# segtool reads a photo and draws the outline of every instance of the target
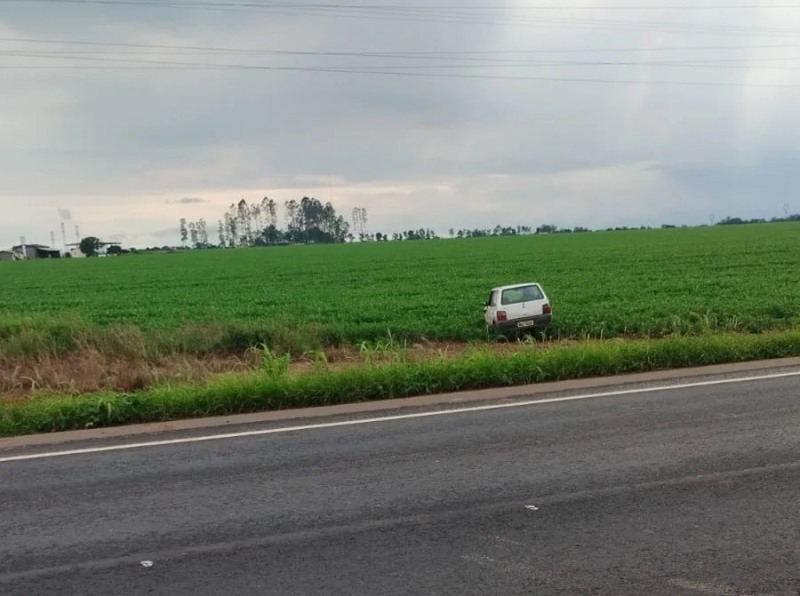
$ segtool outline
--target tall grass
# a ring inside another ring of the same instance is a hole
[[[243,321],[187,325],[173,328],[143,328],[128,324],[99,325],[87,322],[77,317],[28,317],[0,316],[0,357],[10,358],[63,357],[86,351],[117,359],[148,362],[174,355],[202,356],[211,354],[228,355],[242,355],[255,346],[265,346],[278,355],[288,354],[294,357],[319,352],[331,346],[356,345],[367,361],[381,361],[398,358],[409,344],[429,339],[421,334],[376,327],[372,332],[357,336],[322,323],[290,321],[286,319]],[[781,322],[771,320],[743,322],[735,316],[725,318],[708,311],[671,316],[662,326],[638,327],[635,322],[620,329],[610,329],[600,324],[579,332],[563,330],[557,320],[543,335],[547,340],[602,340],[616,337],[635,338],[657,338],[732,332],[760,333],[794,328],[799,322],[790,316]],[[483,332],[483,341],[498,339]],[[479,334],[470,341],[482,339]],[[475,327],[482,330],[481,323]]]
[[[89,350],[122,359],[145,360],[177,354],[199,355],[214,354],[242,354],[254,346],[264,345],[274,352],[296,356],[325,347],[342,343],[342,336],[320,324],[290,322],[279,320],[249,321],[199,325],[195,324],[176,328],[157,328],[144,330],[136,326],[119,324],[105,325],[90,324],[76,317],[53,318],[41,317],[0,317],[0,355],[7,357],[67,356],[83,350]]]
[[[419,362],[395,361],[337,370],[320,367],[300,375],[286,374],[285,360],[264,349],[264,367],[256,373],[222,375],[204,384],[164,386],[133,393],[106,393],[77,397],[43,397],[24,402],[10,404],[0,409],[0,435],[12,435],[238,413],[384,399],[462,390],[504,386],[751,360],[800,356],[800,328],[770,334],[730,334],[690,336],[676,336],[661,340],[622,341],[618,340],[594,341],[542,350],[533,344],[506,355],[475,346],[456,358],[439,357]]]

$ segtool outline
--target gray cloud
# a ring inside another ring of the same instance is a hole
[[[168,198],[165,201],[166,204],[179,204],[183,205],[194,204],[200,204],[208,202],[207,200],[199,197],[181,197],[177,199]]]
[[[0,37],[88,40],[150,45],[368,53],[435,51],[456,54],[394,58],[363,56],[192,52],[151,48],[75,46],[0,42],[0,49],[40,53],[39,57],[1,56],[0,66],[12,66],[0,81],[0,159],[6,167],[0,181],[0,204],[5,211],[0,244],[12,242],[20,234],[45,236],[58,225],[55,215],[64,203],[79,216],[81,228],[103,237],[122,217],[130,225],[127,242],[156,242],[180,217],[217,219],[232,201],[269,195],[281,201],[313,194],[346,210],[355,205],[367,206],[375,229],[464,226],[549,220],[566,225],[705,223],[709,213],[766,217],[782,213],[785,201],[797,212],[792,175],[796,168],[799,88],[782,85],[800,85],[800,71],[785,68],[800,52],[779,30],[800,24],[799,11],[757,8],[714,12],[713,22],[704,11],[675,9],[649,12],[575,9],[531,12],[521,2],[492,23],[488,17],[443,16],[381,18],[374,9],[357,17],[321,17],[318,11],[203,10],[54,4],[44,12],[16,2],[5,12]],[[187,70],[153,62],[189,62],[233,65],[227,70]],[[388,72],[399,66],[414,66],[413,76],[365,73],[365,66]],[[25,70],[40,65],[70,66],[71,70]],[[363,69],[357,73],[286,69]]]

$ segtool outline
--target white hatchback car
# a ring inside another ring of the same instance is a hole
[[[484,305],[484,317],[487,325],[493,332],[497,332],[507,336],[518,336],[522,334],[546,328],[552,321],[552,307],[546,294],[539,284],[532,282],[499,287],[492,289],[489,299]]]

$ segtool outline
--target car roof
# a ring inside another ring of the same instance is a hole
[[[523,282],[525,283],[520,283],[502,286],[496,287],[491,290],[492,292],[497,291],[501,291],[509,289],[513,289],[532,285],[542,288],[538,282]]]

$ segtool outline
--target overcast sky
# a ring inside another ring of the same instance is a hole
[[[318,3],[216,0],[3,1],[0,11],[0,248],[25,240],[49,245],[52,230],[60,246],[62,220],[71,243],[76,231],[139,246],[179,242],[178,218],[209,220],[211,229],[232,201],[312,197],[331,202],[347,216],[354,205],[368,208],[370,231],[508,225],[610,226],[707,223],[712,216],[770,217],[800,210],[795,180],[800,169],[800,4],[759,0],[715,2],[699,1],[540,0],[532,2],[366,0],[328,9]]]

